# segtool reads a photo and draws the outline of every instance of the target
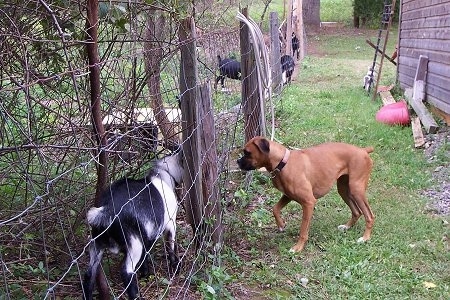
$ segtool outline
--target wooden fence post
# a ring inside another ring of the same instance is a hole
[[[258,76],[256,70],[256,65],[252,47],[250,40],[249,28],[244,22],[240,22],[240,40],[241,62],[242,92],[241,91],[242,99],[242,104],[245,123],[245,137],[246,141],[250,140],[253,137],[261,134],[261,112],[258,88]],[[248,19],[248,8],[244,8],[241,13]]]
[[[281,55],[279,29],[278,31],[279,25],[278,12],[270,12],[270,34],[271,40],[270,54],[272,70],[271,69],[272,75],[271,73],[272,79],[272,89],[275,93],[279,93],[281,89],[282,85],[281,66]]]
[[[303,18],[303,1],[301,0],[297,0],[297,3],[295,13],[296,17],[295,30],[297,36],[299,40],[299,59],[301,62],[304,58],[306,54],[306,33]]]
[[[217,153],[215,137],[214,115],[211,103],[211,89],[209,82],[199,87],[199,102],[198,104],[200,125],[199,128],[201,133],[202,165],[202,174],[203,184],[202,182],[205,216],[204,225],[207,236],[213,241],[214,247],[217,251],[221,248],[223,237],[222,215],[221,202],[219,195],[218,182],[218,176]]]
[[[286,22],[286,50],[285,54],[292,56],[292,32],[293,30],[292,25],[293,5],[293,0],[288,0],[288,4]]]
[[[187,191],[185,201],[186,216],[187,222],[192,227],[197,249],[199,249],[202,238],[199,234],[199,230],[202,220],[202,210],[204,201],[202,195],[202,173],[199,169],[201,158],[200,142],[199,121],[198,116],[197,95],[198,91],[197,84],[198,73],[196,61],[195,27],[193,19],[189,17],[180,22],[179,36],[181,53],[180,72],[180,82],[179,80],[181,98],[182,126],[183,152],[185,159],[183,182]]]

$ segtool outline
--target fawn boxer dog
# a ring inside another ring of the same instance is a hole
[[[303,213],[298,242],[289,251],[298,252],[302,251],[308,239],[308,234],[315,204],[317,200],[329,192],[336,180],[338,193],[349,207],[352,214],[347,223],[337,227],[341,230],[346,230],[353,226],[363,213],[366,224],[363,236],[359,238],[357,242],[363,242],[369,240],[374,222],[374,216],[365,195],[373,163],[368,154],[374,151],[373,147],[361,148],[353,145],[342,143],[326,143],[302,150],[289,150],[280,144],[258,136],[250,140],[243,149],[243,156],[237,162],[240,169],[247,171],[264,167],[271,175],[274,186],[284,194],[279,201],[273,208],[273,214],[279,230],[284,231],[285,223],[281,216],[281,210],[293,199],[302,206]]]

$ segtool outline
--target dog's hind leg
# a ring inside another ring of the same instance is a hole
[[[98,268],[101,262],[102,257],[105,249],[101,249],[97,242],[98,241],[92,241],[89,248],[90,260],[89,267],[84,276],[83,285],[83,291],[84,299],[88,300],[93,298],[93,293],[95,281],[97,276]]]
[[[350,193],[349,184],[349,177],[348,175],[344,175],[337,179],[337,189],[339,194],[344,201],[349,207],[351,211],[352,215],[351,217],[346,224],[340,225],[339,224],[338,229],[344,231],[352,227],[357,221],[361,215],[361,211],[354,199],[352,197]]]
[[[363,215],[364,215],[366,226],[365,225],[365,230],[363,236],[358,239],[358,242],[364,242],[370,239],[371,233],[373,226],[375,217],[370,207],[367,199],[365,190],[362,190],[358,188],[353,188],[350,184],[350,188],[351,196],[354,200],[360,209]],[[358,187],[361,185],[357,185]]]
[[[363,236],[358,239],[358,242],[362,242],[366,241],[370,239],[371,233],[375,218],[373,213],[368,202],[366,195],[366,191],[368,184],[370,173],[371,168],[371,164],[367,164],[366,168],[362,168],[359,170],[366,170],[363,172],[354,173],[349,175],[349,185],[348,183],[349,190],[349,194],[354,203],[357,205],[364,216],[366,225],[365,230]]]
[[[135,272],[139,262],[141,261],[141,256],[143,252],[143,245],[140,239],[135,236],[131,236],[128,243],[121,272],[122,281],[127,292],[129,299],[136,299],[138,296],[138,286]]]
[[[283,195],[273,208],[273,215],[275,219],[279,231],[283,231],[285,227],[285,223],[281,216],[281,210],[291,201],[287,196]]]

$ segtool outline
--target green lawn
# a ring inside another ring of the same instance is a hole
[[[448,218],[433,216],[423,211],[426,201],[418,192],[432,184],[430,173],[434,165],[426,161],[423,151],[414,148],[411,128],[384,125],[375,121],[374,115],[381,106],[381,100],[372,101],[362,88],[362,79],[373,58],[373,51],[365,42],[366,38],[375,35],[376,31],[341,32],[310,36],[319,52],[309,54],[301,64],[298,77],[284,92],[276,108],[277,127],[276,139],[292,147],[302,148],[326,141],[341,141],[363,146],[373,145],[376,151],[371,154],[374,164],[368,195],[376,220],[371,241],[363,244],[355,243],[364,230],[364,219],[360,220],[354,228],[345,233],[339,232],[336,227],[346,221],[351,213],[335,190],[321,199],[316,207],[307,245],[301,254],[292,254],[287,251],[297,240],[302,208],[296,203],[290,203],[283,212],[287,225],[285,233],[278,233],[270,209],[279,199],[280,193],[274,189],[266,175],[254,172],[253,180],[248,187],[243,182],[240,191],[235,194],[235,204],[226,214],[227,225],[223,263],[218,276],[212,276],[211,287],[222,286],[217,292],[220,298],[255,299],[450,299],[450,261],[448,236],[449,232]],[[385,61],[382,84],[394,84],[395,68]],[[395,43],[394,37],[390,45]]]

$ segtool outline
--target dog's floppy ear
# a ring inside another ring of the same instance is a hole
[[[255,140],[255,145],[258,147],[261,152],[265,153],[269,153],[270,149],[270,145],[268,140],[264,138],[262,138],[256,141]]]

